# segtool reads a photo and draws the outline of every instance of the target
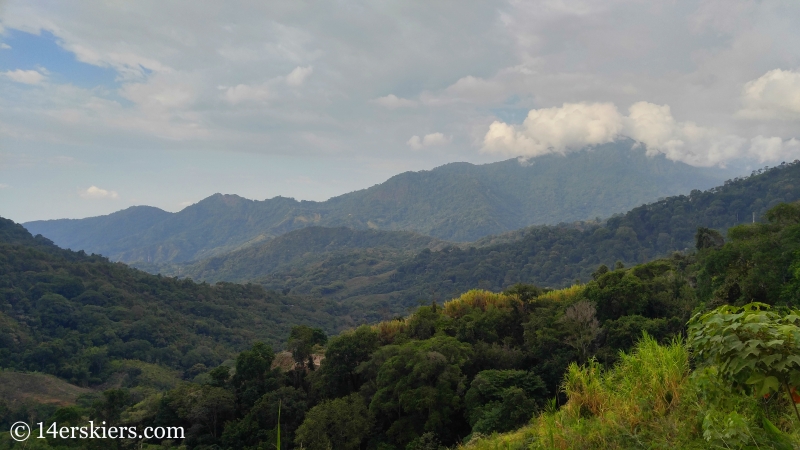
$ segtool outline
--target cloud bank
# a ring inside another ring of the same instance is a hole
[[[645,147],[650,155],[661,153],[671,160],[679,161],[696,166],[723,166],[729,161],[739,158],[751,158],[761,162],[777,162],[800,157],[800,150],[797,139],[785,140],[779,137],[766,137],[759,135],[749,140],[714,128],[701,126],[689,121],[680,122],[673,117],[670,106],[640,101],[630,106],[627,115],[621,114],[615,105],[608,103],[565,103],[560,107],[531,109],[522,124],[513,125],[498,121],[493,122],[484,136],[482,151],[490,153],[529,158],[551,153],[563,154],[590,146],[608,143],[624,137],[629,137]]]

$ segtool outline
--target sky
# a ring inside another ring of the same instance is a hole
[[[584,0],[499,1],[440,0],[433,2],[383,1],[92,1],[0,0],[0,216],[17,221],[95,216],[143,203],[174,212],[219,191],[258,200],[280,196],[319,201],[379,183],[402,171],[430,169],[454,161],[485,163],[517,157],[527,161],[548,153],[564,153],[629,137],[648,152],[696,166],[750,169],[800,159],[800,7],[798,1],[720,1]]]

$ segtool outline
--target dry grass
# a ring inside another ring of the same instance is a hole
[[[75,386],[53,376],[39,373],[24,373],[9,371],[0,371],[0,398],[10,405],[29,403],[54,404],[60,406],[74,405],[79,396],[93,392],[91,389]]]

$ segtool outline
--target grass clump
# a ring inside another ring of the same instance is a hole
[[[789,395],[775,394],[766,398],[738,394],[719,379],[713,366],[691,371],[688,347],[678,338],[663,346],[646,334],[631,352],[622,354],[614,368],[606,369],[592,359],[586,365],[571,364],[563,379],[562,390],[569,400],[559,408],[552,402],[544,413],[533,419],[531,424],[511,433],[475,437],[461,448],[470,450],[513,449],[692,449],[791,449],[800,447],[800,438]]]

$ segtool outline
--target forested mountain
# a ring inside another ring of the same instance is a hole
[[[453,163],[428,171],[402,173],[374,187],[336,197],[324,202],[297,201],[281,197],[255,202],[233,195],[216,194],[173,214],[151,208],[136,207],[105,216],[76,220],[35,221],[24,224],[32,233],[45,235],[61,247],[101,254],[115,261],[152,263],[185,262],[210,257],[312,225],[331,227],[412,231],[446,240],[464,242],[537,224],[552,224],[605,217],[659,198],[712,187],[722,181],[716,172],[666,160],[663,156],[647,157],[643,149],[631,149],[633,141],[626,140],[567,155],[546,155],[527,162],[515,159],[484,165]]]
[[[258,340],[278,346],[284,341],[292,325],[303,324],[318,326],[331,333],[353,324],[325,310],[335,311],[336,305],[265,291],[261,286],[224,283],[212,285],[148,274],[100,256],[60,249],[41,236],[33,237],[22,226],[0,218],[0,368],[43,372],[53,374],[79,385],[95,385],[109,380],[127,367],[160,367],[184,376],[196,365],[215,366]]]
[[[302,267],[308,268],[317,264],[324,258],[357,256],[365,259],[364,263],[376,270],[380,270],[389,264],[398,263],[413,256],[423,249],[441,249],[450,243],[430,237],[410,232],[373,230],[358,230],[344,227],[330,228],[313,226],[290,232],[268,241],[255,244],[232,252],[202,260],[193,264],[152,265],[137,263],[133,265],[144,270],[175,276],[187,277],[210,282],[224,281],[239,282],[261,278],[266,274],[281,270]]]
[[[618,260],[625,265],[642,263],[677,250],[691,249],[697,227],[707,227],[725,232],[730,226],[762,220],[767,209],[781,202],[800,200],[800,163],[796,162],[757,172],[748,177],[728,181],[722,186],[702,192],[696,189],[689,195],[676,196],[635,208],[628,213],[610,218],[605,223],[583,222],[566,225],[532,227],[501,243],[479,247],[451,246],[438,251],[424,250],[404,262],[372,266],[368,265],[369,255],[355,251],[347,255],[321,254],[313,264],[293,267],[253,279],[268,288],[297,294],[320,293],[341,303],[355,314],[363,311],[371,321],[402,312],[422,298],[432,298],[443,301],[473,287],[500,291],[516,283],[531,283],[543,286],[558,287],[568,286],[576,280],[587,281],[601,263],[612,267]],[[240,267],[248,266],[244,259],[235,264]]]
[[[306,326],[293,327],[287,337],[292,360],[286,368],[277,364],[274,350],[258,341],[231,362],[214,367],[194,366],[192,381],[154,387],[142,371],[128,370],[132,383],[107,389],[94,400],[52,410],[48,415],[32,417],[27,409],[0,409],[0,421],[25,420],[79,427],[90,420],[125,427],[180,427],[185,433],[177,439],[133,437],[72,442],[52,434],[34,442],[39,449],[59,448],[71,444],[87,448],[137,448],[238,449],[281,448],[372,450],[513,449],[741,448],[790,449],[800,443],[800,415],[791,403],[798,400],[794,387],[800,375],[800,296],[800,204],[778,204],[765,214],[765,222],[730,228],[727,242],[715,230],[699,229],[694,235],[694,250],[628,268],[598,269],[588,283],[554,291],[520,283],[501,293],[473,290],[443,304],[430,302],[407,316],[356,328],[328,338],[322,330]],[[7,433],[0,433],[0,448],[17,448]],[[511,435],[496,435],[522,426]]]

